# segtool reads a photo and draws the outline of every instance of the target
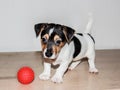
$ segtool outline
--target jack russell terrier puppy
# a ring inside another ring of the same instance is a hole
[[[75,30],[67,26],[62,25],[58,24],[50,23],[40,23],[35,25],[35,29],[36,35],[37,38],[40,34],[40,38],[42,46],[42,51],[44,59],[44,69],[42,73],[39,77],[42,80],[46,80],[50,79],[51,75],[51,65],[55,65],[59,64],[59,66],[56,71],[56,72],[52,78],[51,79],[53,82],[58,83],[62,83],[63,81],[63,76],[67,69],[73,70],[81,61],[82,58],[86,57],[88,58],[89,68],[89,72],[94,73],[98,73],[98,71],[95,66],[95,46],[95,42],[93,38],[90,34],[90,32],[91,26],[93,21],[92,18],[90,18],[85,31],[84,33],[75,33]]]

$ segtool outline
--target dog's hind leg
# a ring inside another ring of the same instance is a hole
[[[90,55],[89,53],[88,58],[89,70],[90,73],[98,73],[98,71],[95,66],[95,52],[94,52]]]
[[[81,59],[80,61],[72,62],[70,65],[68,69],[71,70],[72,70],[81,63]]]

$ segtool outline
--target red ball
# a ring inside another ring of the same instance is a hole
[[[20,68],[17,73],[17,78],[19,82],[23,84],[27,84],[31,83],[34,79],[34,71],[29,67],[25,66],[25,67]]]

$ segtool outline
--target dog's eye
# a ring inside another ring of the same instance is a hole
[[[55,43],[57,46],[61,43],[61,40],[56,40]]]
[[[47,43],[48,39],[47,41],[47,38],[43,37],[42,40],[42,41],[44,44]]]

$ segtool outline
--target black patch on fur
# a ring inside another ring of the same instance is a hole
[[[44,37],[45,34],[49,34],[50,29],[54,28],[52,29],[54,29],[52,33],[49,38],[49,40],[53,40],[55,35],[61,36],[59,37],[63,40],[61,41],[66,41],[66,39],[62,29],[62,26],[58,24],[56,24],[50,23],[52,24],[48,24],[47,28],[44,28],[46,29],[42,31],[41,34],[41,39],[43,35]]]
[[[70,41],[73,36],[73,35],[75,32],[75,30],[70,27],[66,26],[64,26],[64,30],[66,33],[67,38],[68,42]]]
[[[74,59],[81,51],[81,41],[80,43],[79,39],[74,36],[73,36],[72,40],[74,43],[75,50],[73,56]]]
[[[77,33],[78,35],[83,36],[83,34],[81,33]]]
[[[89,37],[90,36],[94,43],[95,43],[95,41],[93,37],[92,38],[91,34],[88,33]]]
[[[36,37],[38,37],[41,30],[42,24],[37,24],[34,26],[35,34],[36,32]]]

